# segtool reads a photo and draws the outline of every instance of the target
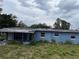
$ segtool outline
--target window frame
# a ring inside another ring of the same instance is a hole
[[[59,34],[60,33],[56,32],[55,31],[54,36],[59,36]]]
[[[45,37],[45,32],[41,32],[40,36],[43,38]]]
[[[75,39],[77,37],[75,35],[71,35],[71,39]]]

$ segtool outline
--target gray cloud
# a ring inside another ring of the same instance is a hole
[[[79,5],[77,4],[78,0],[72,0],[74,1],[70,0],[61,0],[58,6],[56,7],[59,7],[61,11],[68,12],[72,11],[76,9],[79,9]]]
[[[17,16],[19,18],[16,20],[23,20],[24,23],[30,25],[36,23],[45,23],[49,25],[53,26],[54,21],[55,23],[56,18],[60,17],[61,18],[71,23],[73,26],[74,27],[78,28],[79,26],[78,27],[79,17],[79,1],[77,0],[14,0],[16,1],[10,0],[5,0],[3,8],[4,9],[3,12],[6,13],[4,12],[9,13],[11,13]]]
[[[29,6],[32,6],[25,2],[26,0],[24,1],[24,0],[18,0],[20,2],[22,6],[24,6],[24,7],[29,7]],[[28,0],[27,0],[28,1]]]
[[[36,3],[40,5],[37,7],[43,10],[48,11],[50,7],[48,4],[49,3],[47,2],[51,0],[35,0]]]
[[[22,6],[27,7],[32,7],[30,6],[34,7],[28,3],[26,2],[30,1],[34,1],[31,3],[36,3],[37,5],[38,6],[34,6],[41,9],[45,11],[48,11],[50,7],[48,3],[48,1],[53,1],[51,0],[24,0],[26,1],[22,0],[18,0],[21,4]]]

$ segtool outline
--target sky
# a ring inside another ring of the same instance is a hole
[[[79,0],[4,0],[4,1],[0,3],[0,7],[4,8],[3,9],[3,13],[7,13],[10,14],[10,13],[17,16],[17,20],[19,21],[22,20],[25,24],[29,25],[41,23],[47,23],[45,24],[49,25],[53,27],[53,23],[55,22],[57,18],[62,18],[60,19],[66,20],[66,21],[71,23],[71,28],[75,28],[75,29],[79,28]],[[0,0],[1,1],[3,0]]]

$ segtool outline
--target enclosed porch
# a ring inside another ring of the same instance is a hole
[[[7,41],[8,40],[14,40],[18,42],[26,44],[24,43],[28,42],[31,42],[33,40],[33,36],[34,32],[31,30],[26,29],[28,30],[25,29],[9,29],[5,28],[7,29],[0,29],[0,33],[5,34],[4,38],[5,37],[4,39]]]
[[[15,33],[6,33],[6,40],[14,40],[21,43],[30,42],[33,40],[33,33],[19,33],[15,32],[17,33],[13,32]]]

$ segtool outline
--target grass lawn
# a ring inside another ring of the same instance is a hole
[[[60,45],[45,43],[40,43],[42,44],[32,45],[34,46],[30,45],[12,45],[0,46],[0,59],[79,59],[79,45]]]

